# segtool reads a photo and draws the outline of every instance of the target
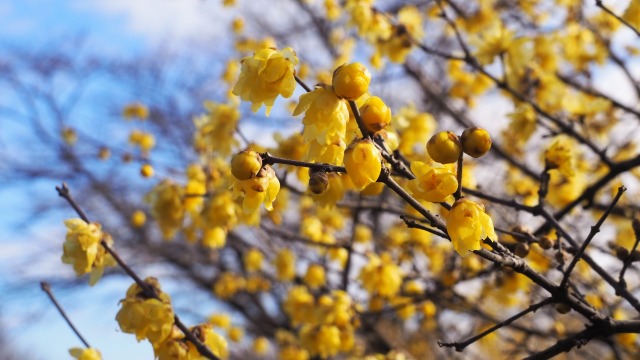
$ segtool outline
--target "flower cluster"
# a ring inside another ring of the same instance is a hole
[[[78,218],[70,219],[64,221],[67,230],[66,240],[63,245],[62,263],[73,265],[74,270],[78,276],[88,273],[90,273],[89,284],[93,285],[100,279],[106,266],[115,266],[115,261],[111,255],[107,253],[101,243],[103,241],[110,247],[113,242],[110,236],[102,231],[100,224],[94,223],[88,223]]]

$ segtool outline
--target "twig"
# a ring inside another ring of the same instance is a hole
[[[66,322],[76,335],[79,338],[86,348],[92,348],[74,325],[68,316],[63,308],[59,303],[55,297],[52,291],[49,283],[42,281],[40,284],[42,289],[48,296],[51,301],[57,309]]]
[[[633,31],[639,38],[640,36],[640,31],[637,29],[631,24],[624,19],[613,12],[607,7],[603,4],[601,0],[596,0],[595,2],[597,7],[599,7],[604,11],[612,16],[622,23],[624,25]]]
[[[462,196],[462,186],[463,164],[463,157],[464,153],[465,152],[461,151],[457,162],[457,177],[458,185],[456,190],[454,194],[454,198],[457,200],[461,198]]]
[[[310,92],[312,91],[310,87],[305,83],[296,75],[294,75],[295,79],[295,80],[299,85],[303,87],[306,92]]]
[[[532,312],[536,311],[540,308],[555,301],[551,298],[548,298],[540,302],[532,305],[531,305],[526,309],[499,323],[477,335],[470,338],[464,341],[460,342],[453,342],[447,343],[439,340],[437,344],[441,347],[454,347],[457,352],[461,352],[468,346],[474,343],[479,340],[485,336],[490,334],[503,327],[508,325],[517,320]]]
[[[101,244],[102,246],[137,284],[148,298],[152,298],[159,299],[158,294],[131,269],[107,243],[102,239]],[[212,360],[218,360],[220,359],[188,329],[181,321],[177,315],[174,315],[174,323],[184,334],[187,339],[192,342],[201,355]],[[72,196],[67,186],[64,182],[62,186],[57,186],[56,189],[60,197],[63,197],[72,207],[84,222],[90,223],[88,218]]]
[[[311,169],[316,170],[327,172],[333,172],[346,173],[346,169],[342,166],[339,166],[321,163],[313,163],[301,161],[282,158],[271,155],[268,151],[260,154],[262,158],[263,164],[280,164],[291,165],[301,167],[306,167]]]
[[[626,190],[625,186],[620,186],[617,193],[609,207],[594,226],[592,226],[589,234],[585,240],[581,245],[578,251],[574,256],[571,262],[565,271],[564,276],[561,282],[560,287],[564,289],[567,285],[572,271],[586,250],[587,247],[592,240],[599,231],[602,225],[611,212],[613,208]]]
[[[371,139],[371,136],[367,130],[359,111],[358,107],[355,101],[349,100],[348,102],[353,114],[359,128],[362,134],[363,138]]]
[[[414,228],[422,230],[441,237],[447,239],[448,237],[446,234],[436,230],[430,228],[425,226],[414,220],[408,218],[404,215],[400,216],[400,217],[404,222],[408,228]]]
[[[635,237],[635,241],[630,252],[628,256],[625,260],[619,276],[619,283],[621,288],[626,288],[626,281],[624,280],[624,276],[627,269],[632,263],[632,254],[634,254],[637,248],[640,241],[640,221],[637,217],[632,220],[632,226],[634,233]]]

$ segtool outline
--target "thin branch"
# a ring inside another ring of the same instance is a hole
[[[548,298],[540,302],[532,305],[531,305],[526,309],[499,323],[477,335],[470,338],[464,341],[460,342],[453,342],[447,343],[439,340],[437,344],[441,347],[454,347],[457,352],[461,352],[468,346],[474,343],[484,337],[494,332],[503,327],[508,325],[517,320],[532,312],[536,311],[540,308],[555,301],[551,298]]]
[[[367,130],[359,111],[358,107],[355,101],[349,100],[348,102],[353,114],[359,128],[362,134],[363,138],[371,139],[371,135]]]
[[[635,241],[630,252],[629,251],[629,256],[625,259],[624,264],[620,272],[619,279],[619,283],[622,288],[626,288],[626,281],[624,280],[624,276],[626,271],[632,263],[633,254],[635,253],[639,243],[640,243],[640,221],[637,217],[632,220],[632,226],[634,233],[635,237]]]
[[[295,78],[295,80],[299,85],[303,87],[306,92],[310,92],[313,90],[296,75]]]
[[[615,206],[623,194],[627,190],[624,186],[620,186],[617,193],[609,207],[594,226],[592,226],[589,234],[573,258],[569,265],[566,269],[562,280],[560,286],[562,288],[566,287],[568,283],[571,273],[578,262],[586,250],[587,247],[592,240],[595,236],[600,230],[600,228]]]
[[[316,170],[327,172],[333,172],[346,173],[345,167],[321,163],[313,163],[301,161],[282,158],[271,155],[268,151],[260,154],[262,158],[263,164],[280,164],[291,165],[300,167],[304,167]]]
[[[601,9],[615,18],[619,21],[624,25],[630,29],[639,37],[640,37],[640,31],[634,27],[634,26],[624,19],[616,14],[607,7],[602,3],[602,0],[596,0],[595,2],[597,7],[601,8]]]
[[[63,308],[59,303],[54,295],[52,291],[49,283],[42,281],[40,284],[42,289],[48,296],[51,301],[57,309],[66,322],[76,335],[79,338],[86,348],[92,348],[89,344],[74,325],[68,316]]]
[[[102,246],[137,284],[148,298],[152,298],[159,299],[158,294],[131,269],[107,243],[102,239],[101,244]],[[188,329],[181,321],[177,315],[174,315],[174,323],[184,334],[187,339],[194,345],[200,354],[209,359],[214,360],[218,360],[220,359]],[[63,197],[72,207],[76,212],[85,222],[90,223],[88,218],[72,196],[67,185],[63,183],[61,187],[57,185],[56,189],[60,197]]]
[[[457,188],[454,194],[454,198],[457,200],[461,198],[462,197],[462,193],[463,165],[463,157],[464,153],[465,152],[461,151],[457,162],[457,179],[458,183]]]

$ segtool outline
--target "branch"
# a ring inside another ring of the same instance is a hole
[[[532,312],[536,311],[540,308],[555,301],[551,298],[548,298],[540,302],[532,305],[531,305],[526,309],[499,323],[477,335],[470,338],[464,341],[460,342],[455,342],[449,343],[443,342],[439,340],[437,344],[441,347],[454,347],[457,352],[461,352],[468,346],[474,343],[479,340],[485,336],[490,334],[505,326],[506,326]]]
[[[44,281],[40,283],[42,289],[48,296],[51,301],[57,309],[69,326],[81,341],[87,349],[91,347],[74,325],[68,316],[63,308],[58,302],[51,290],[50,284]]]
[[[619,283],[621,288],[626,288],[626,281],[624,280],[624,276],[627,269],[631,264],[633,256],[631,255],[635,253],[637,248],[640,241],[640,221],[637,217],[632,220],[632,226],[634,233],[635,237],[635,241],[633,246],[628,256],[625,260],[619,276]]]
[[[602,225],[611,212],[613,208],[627,189],[623,186],[620,186],[617,193],[609,207],[594,226],[592,226],[589,234],[577,252],[574,256],[571,262],[565,271],[564,276],[561,282],[560,287],[562,288],[567,286],[571,273],[579,260],[586,250],[587,247],[592,240],[599,231]]]
[[[601,8],[601,9],[615,18],[619,21],[624,25],[633,31],[639,38],[640,36],[640,31],[637,29],[631,24],[624,19],[613,12],[607,7],[603,4],[601,0],[596,0],[595,2],[597,7]]]
[[[152,298],[159,299],[159,298],[155,291],[134,272],[119,256],[103,239],[100,243],[103,247],[136,283],[143,291],[148,298]],[[200,354],[209,359],[214,360],[218,360],[220,359],[188,329],[181,321],[177,315],[174,315],[174,321],[176,326],[183,332],[185,336],[196,348]],[[67,185],[63,183],[61,187],[57,185],[56,189],[60,197],[63,197],[72,207],[84,222],[90,223],[88,218],[72,196]]]

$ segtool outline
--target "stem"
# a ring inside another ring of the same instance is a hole
[[[351,101],[348,101],[350,107],[353,113],[355,119],[362,134],[363,138],[371,139],[371,136],[367,130],[365,125],[360,115],[358,107],[355,101],[349,100]]]
[[[463,164],[463,157],[464,153],[465,152],[461,151],[457,162],[457,178],[458,186],[454,194],[454,198],[457,200],[461,198],[462,196],[462,186]]]
[[[143,291],[148,298],[160,299],[159,298],[155,291],[134,272],[104,240],[100,241],[102,246],[137,284]],[[218,360],[220,359],[190,331],[181,321],[177,315],[174,315],[174,323],[184,334],[187,339],[192,342],[201,355],[211,360]],[[62,187],[56,187],[59,196],[64,198],[72,207],[76,212],[85,222],[90,223],[89,219],[72,196],[67,185],[63,183]]]
[[[633,246],[628,256],[625,260],[619,276],[619,283],[622,288],[626,288],[626,281],[624,280],[624,276],[627,269],[631,264],[633,256],[632,256],[635,252],[640,242],[640,221],[637,217],[632,220],[632,226],[635,236],[635,241]]]
[[[296,82],[303,87],[306,92],[310,92],[313,90],[297,76],[294,76]]]
[[[591,230],[586,240],[582,243],[580,248],[573,258],[566,270],[563,278],[560,285],[560,288],[565,288],[568,284],[569,278],[572,271],[586,250],[587,247],[595,236],[600,230],[600,228],[615,206],[623,194],[626,190],[625,186],[620,186],[616,195],[609,207],[594,226],[591,227]]]
[[[48,296],[51,301],[72,330],[84,345],[87,348],[92,348],[89,344],[74,325],[68,316],[63,308],[59,303],[55,297],[52,291],[49,283],[42,281],[40,284],[42,289]]]
[[[601,0],[596,0],[595,2],[597,7],[599,7],[604,11],[612,16],[622,23],[624,25],[633,31],[639,38],[640,36],[640,31],[637,29],[631,24],[624,19],[613,12],[607,7],[603,4]]]
[[[333,172],[346,173],[345,167],[341,166],[332,165],[323,163],[313,163],[301,161],[282,158],[271,155],[269,152],[259,154],[262,158],[263,164],[280,164],[291,165],[301,167],[306,167],[315,170],[327,172]]]
[[[508,325],[517,320],[532,312],[536,311],[540,308],[544,306],[553,302],[553,298],[548,298],[540,302],[532,305],[531,305],[526,309],[499,323],[477,335],[470,338],[464,341],[460,342],[445,343],[438,340],[438,345],[441,347],[454,347],[457,352],[461,352],[468,346],[474,343],[479,340],[485,336],[490,334],[503,327]]]

